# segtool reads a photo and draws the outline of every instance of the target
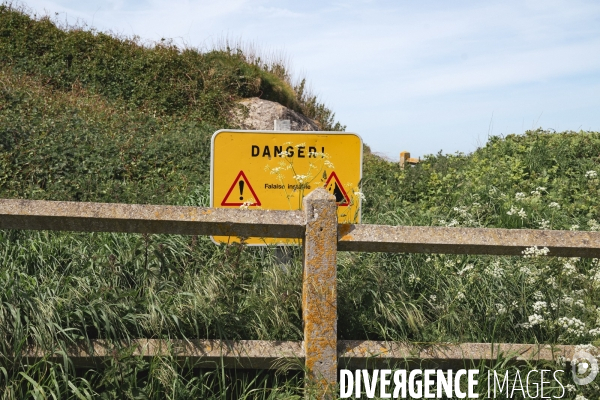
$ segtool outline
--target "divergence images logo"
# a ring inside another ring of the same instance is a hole
[[[572,374],[574,382],[578,385],[586,385],[590,383],[594,380],[598,373],[598,365],[597,361],[595,357],[589,353],[584,351],[577,351],[574,355],[571,362],[572,370]]]

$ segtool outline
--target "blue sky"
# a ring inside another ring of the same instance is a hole
[[[485,143],[489,134],[504,135],[539,127],[558,130],[600,130],[600,2],[575,0],[511,1],[352,1],[222,0],[218,1],[166,0],[133,1],[29,0],[26,5],[39,14],[48,14],[73,23],[78,19],[101,31],[109,31],[127,36],[136,35],[150,41],[168,37],[185,46],[207,49],[225,37],[255,44],[264,54],[279,53],[288,56],[295,75],[307,77],[313,89],[350,131],[360,134],[373,151],[397,160],[400,150],[409,150],[414,157],[437,152],[470,152]]]

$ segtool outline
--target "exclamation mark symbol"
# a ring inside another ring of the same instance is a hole
[[[242,200],[243,200],[244,183],[244,181],[242,180],[240,180],[239,183],[240,196],[239,199]]]

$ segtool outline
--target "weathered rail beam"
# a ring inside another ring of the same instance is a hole
[[[207,235],[255,237],[303,238],[305,230],[305,218],[301,211],[227,209],[175,206],[128,204],[44,201],[0,199],[0,229],[19,229],[97,232],[116,232],[164,234]]]
[[[21,353],[18,360],[31,364],[42,359],[62,361],[63,350],[76,367],[83,368],[95,367],[125,354],[150,360],[155,357],[174,357],[178,362],[191,367],[213,367],[222,365],[228,368],[263,369],[272,369],[285,368],[299,370],[303,368],[305,357],[303,342],[299,341],[221,340],[183,340],[135,339],[128,342],[116,343],[103,340],[93,340],[90,348],[84,343],[69,346],[65,349],[56,348],[53,353],[36,348],[31,348]],[[560,356],[570,360],[575,352],[575,345],[514,344],[506,343],[497,344],[477,343],[447,344],[412,344],[396,342],[353,340],[341,340],[336,347],[340,368],[378,368],[410,362],[437,363],[471,361],[493,361],[501,357],[519,361],[554,361]]]
[[[73,365],[79,368],[86,368],[97,367],[104,363],[123,356],[132,356],[150,360],[155,357],[170,357],[187,366],[197,368],[223,366],[227,368],[262,369],[275,369],[283,367],[288,367],[292,369],[302,369],[304,354],[301,341],[221,340],[208,340],[200,339],[184,340],[135,339],[116,343],[105,340],[93,340],[90,346],[83,342],[76,345],[69,345],[65,348],[56,348],[52,353],[33,347],[24,351],[19,355],[19,359],[28,363],[36,362],[42,359],[61,361],[65,352]]]
[[[481,228],[462,228],[403,226],[363,225],[344,224],[338,226],[338,250],[343,251],[426,253],[453,254],[521,255],[524,249],[534,246],[540,248],[547,247],[549,251],[548,256],[576,257],[600,257],[600,232],[511,229]]]
[[[258,237],[304,238],[306,219],[301,211],[224,209],[193,207],[106,203],[65,202],[0,199],[0,229],[26,229],[100,232],[159,233]],[[600,232],[478,228],[461,228],[366,225],[338,225],[338,250],[345,251],[510,255],[521,255],[524,249],[531,246],[548,247],[550,256],[583,257],[600,257]]]
[[[471,361],[476,363],[483,362],[491,362],[498,359],[509,359],[514,362],[527,361],[541,361],[550,362],[555,361],[561,356],[569,360],[574,356],[576,346],[572,345],[518,344],[508,343],[498,343],[494,344],[484,343],[438,344],[415,344],[396,342],[347,340],[338,341],[338,354],[340,366],[344,368],[380,368],[391,365],[414,364],[438,364]]]

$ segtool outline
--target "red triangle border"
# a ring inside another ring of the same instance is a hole
[[[346,204],[337,204],[338,207],[348,207],[350,204],[350,199],[346,192],[337,175],[335,172],[331,172],[331,173],[324,186],[326,189],[333,177],[337,183],[339,188],[344,196],[346,200]]]
[[[248,206],[261,206],[261,203],[251,185],[248,179],[242,169],[234,180],[234,181],[221,203],[221,206],[241,206],[245,203],[241,202],[231,203],[225,203],[231,193],[234,189],[239,181],[240,177],[245,181],[248,187],[254,198],[255,202]]]

